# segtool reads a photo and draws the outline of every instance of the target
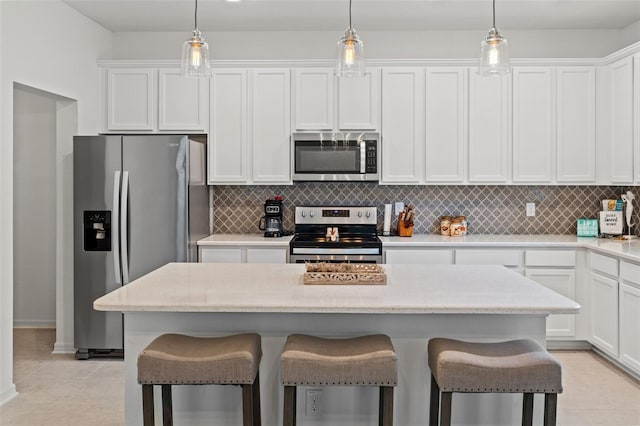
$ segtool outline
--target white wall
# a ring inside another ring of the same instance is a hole
[[[39,91],[22,86],[16,85],[14,92],[14,114],[13,118],[14,148],[13,174],[14,182],[14,242],[13,246],[14,302],[14,326],[55,326],[56,280],[56,127],[56,99]]]
[[[94,134],[98,132],[99,108],[99,73],[95,60],[111,57],[112,38],[110,32],[72,9],[60,1],[0,1],[0,94],[0,227],[0,404],[15,394],[12,379],[13,260],[12,250],[13,244],[13,87],[14,82],[77,100],[77,134]],[[62,328],[73,328],[72,305],[63,307],[65,316]],[[68,162],[56,165],[58,169],[70,167]],[[72,231],[68,228],[66,237],[70,240]],[[67,289],[74,287],[72,282],[66,283]],[[66,331],[65,336],[73,336]]]
[[[335,52],[336,41],[342,36],[341,32],[315,31],[302,32],[286,31],[269,31],[265,32],[203,32],[210,45],[212,59],[333,59]],[[365,54],[368,59],[453,59],[479,57],[480,41],[486,36],[486,31],[357,31],[365,45]],[[515,58],[600,58],[630,44],[623,41],[620,30],[576,30],[538,31],[503,30],[503,34],[509,40],[511,56]],[[113,59],[179,59],[183,42],[191,35],[189,31],[180,32],[130,33],[114,33]]]

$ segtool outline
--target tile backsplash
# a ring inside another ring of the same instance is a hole
[[[618,198],[625,190],[632,190],[637,194],[633,223],[640,224],[639,187],[588,186],[433,186],[379,185],[375,183],[338,183],[310,182],[278,186],[211,186],[211,228],[213,233],[259,233],[258,222],[263,213],[263,201],[279,194],[284,199],[284,230],[294,230],[294,207],[301,205],[374,205],[378,207],[378,225],[382,227],[384,204],[399,201],[416,206],[414,233],[437,233],[439,217],[445,215],[463,215],[467,217],[470,234],[576,234],[576,218],[595,218],[601,206],[601,199]],[[525,203],[536,203],[536,217],[527,217],[525,213]],[[635,233],[640,236],[640,226],[634,226]],[[395,221],[391,223],[394,230]]]

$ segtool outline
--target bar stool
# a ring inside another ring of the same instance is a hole
[[[138,381],[142,386],[144,426],[154,426],[153,385],[162,385],[163,426],[173,425],[171,385],[238,385],[242,387],[243,426],[261,426],[260,407],[259,380],[258,369],[262,355],[260,335],[252,333],[218,337],[195,337],[178,334],[164,334],[152,341],[140,354],[137,361]]]
[[[370,335],[344,339],[330,339],[298,334],[288,336],[281,358],[281,377],[284,387],[284,403],[283,410],[284,426],[296,426],[296,386],[376,386],[380,388],[379,412],[379,426],[389,426],[393,425],[393,389],[397,384],[397,357],[390,339],[387,335]]]
[[[474,343],[442,338],[434,338],[428,342],[428,364],[431,371],[430,426],[436,426],[440,419],[440,426],[449,426],[451,421],[451,401],[453,392],[472,393],[523,393],[523,403],[522,426],[532,426],[534,393],[545,393],[544,426],[554,426],[556,422],[557,394],[562,392],[561,365],[543,347],[531,340],[517,340],[494,343]],[[440,393],[442,393],[442,408],[439,414]]]

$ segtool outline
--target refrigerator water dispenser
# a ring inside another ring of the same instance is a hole
[[[105,210],[107,211],[83,211],[84,251],[111,251],[111,211]]]

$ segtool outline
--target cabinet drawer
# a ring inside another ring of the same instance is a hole
[[[520,266],[522,261],[522,250],[496,250],[490,249],[488,250],[456,250],[456,264],[485,264],[509,266]]]
[[[609,257],[600,255],[595,253],[590,253],[590,266],[592,270],[599,271],[612,276],[617,277],[618,275],[618,260],[614,258]]]
[[[575,250],[527,250],[525,253],[525,266],[538,266],[561,267],[574,267],[576,262]]]
[[[287,263],[287,249],[269,249],[247,248],[247,263],[271,263],[282,264]]]
[[[623,280],[640,286],[640,265],[637,265],[625,262],[620,262],[620,278]]]
[[[385,257],[385,262],[388,264],[427,264],[431,265],[438,264],[452,264],[452,250],[419,250],[405,249],[403,250],[386,250]]]
[[[218,249],[209,248],[205,249],[201,249],[200,254],[200,263],[242,263],[242,251],[240,248],[234,249]]]

